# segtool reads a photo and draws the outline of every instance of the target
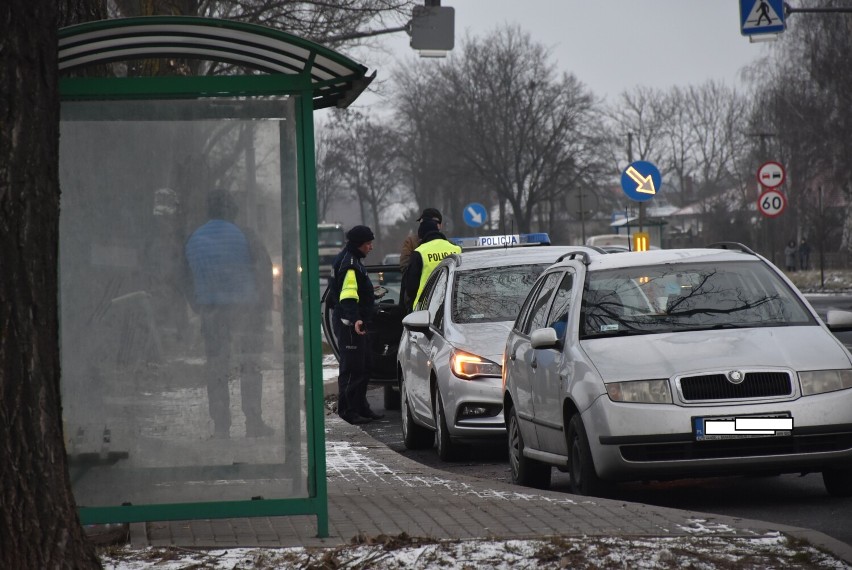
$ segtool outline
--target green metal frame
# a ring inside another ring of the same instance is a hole
[[[266,75],[138,77],[61,77],[60,90],[62,101],[87,100],[151,99],[285,95],[294,96],[296,107],[296,160],[299,204],[300,252],[305,270],[301,274],[303,316],[308,464],[308,498],[80,508],[80,517],[83,524],[287,515],[317,515],[317,536],[328,537],[328,503],[325,452],[319,276],[317,247],[317,222],[313,111],[330,105],[347,106],[373,78],[366,76],[366,68],[329,49],[270,28],[230,21],[187,17],[146,17],[93,22],[60,29],[59,62],[61,72],[114,61],[163,57],[185,57],[233,63],[258,69]]]

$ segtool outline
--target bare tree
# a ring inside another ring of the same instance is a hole
[[[682,208],[695,198],[693,179],[693,172],[695,165],[694,146],[695,142],[689,134],[690,130],[688,122],[683,90],[674,87],[666,96],[663,104],[665,115],[667,119],[663,135],[665,147],[664,152],[665,160],[663,164],[664,168],[674,173],[676,178],[675,184],[678,194],[678,198],[675,202]]]
[[[317,125],[315,134],[316,180],[317,196],[317,211],[319,220],[325,220],[332,203],[346,197],[346,185],[343,175],[341,161],[338,154],[339,149],[335,146],[338,142],[327,125]]]
[[[672,162],[680,167],[684,183],[688,180],[692,187],[702,219],[703,234],[706,240],[741,239],[748,242],[748,202],[753,196],[747,196],[737,176],[738,159],[746,150],[749,143],[743,126],[747,124],[749,107],[746,100],[734,89],[712,80],[701,85],[675,90],[669,106],[670,120],[668,131],[672,147],[679,152],[670,156]]]
[[[160,0],[147,1],[137,0],[110,0],[112,17],[124,17],[158,15],[176,15],[213,17],[259,24],[278,29],[333,48],[364,41],[377,31],[388,28],[398,27],[409,19],[414,0],[336,0],[332,3],[325,0]]]
[[[852,75],[846,72],[852,56],[852,38],[849,34],[849,18],[843,14],[803,14],[791,18],[783,41],[773,47],[773,60],[756,74],[758,85],[756,91],[763,105],[754,112],[775,134],[776,142],[783,151],[798,192],[794,204],[800,214],[801,231],[808,232],[811,226],[823,217],[818,205],[818,187],[824,187],[827,195],[842,193],[846,210],[837,229],[841,250],[852,250],[852,174],[846,165],[852,150]],[[848,7],[848,3],[837,0],[802,0],[801,7]]]
[[[596,144],[593,129],[595,102],[590,92],[572,75],[557,76],[547,50],[516,27],[504,27],[482,39],[468,38],[459,52],[431,72],[424,72],[429,81],[408,82],[419,91],[419,100],[409,96],[396,110],[410,125],[421,126],[426,120],[438,126],[435,131],[418,133],[427,144],[445,152],[448,160],[440,166],[448,172],[467,171],[477,190],[488,193],[488,206],[509,207],[515,231],[530,231],[533,224],[543,222],[540,207],[549,203],[580,177],[580,165],[586,166]],[[453,196],[445,195],[447,201],[462,195],[463,188],[453,188]],[[456,211],[461,211],[461,204],[455,204]],[[500,221],[508,227],[505,217]]]
[[[337,121],[333,124],[330,146],[325,162],[326,167],[334,169],[338,173],[346,189],[358,198],[361,209],[361,219],[373,228],[377,240],[381,240],[381,222],[384,218],[387,208],[400,201],[400,170],[397,150],[399,145],[396,134],[389,126],[377,122],[357,111],[337,111]]]
[[[437,67],[425,61],[423,65],[403,65],[394,70],[393,104],[395,109],[395,128],[400,138],[400,165],[403,183],[414,198],[410,213],[434,206],[443,212],[445,220],[453,218],[446,198],[453,188],[457,189],[462,186],[454,183],[450,171],[453,167],[452,155],[441,143],[443,125],[436,111],[441,104],[435,97],[430,87],[438,80]]]
[[[632,135],[632,160],[648,160],[660,162],[665,150],[665,139],[663,135],[666,130],[670,110],[667,105],[667,99],[665,93],[659,90],[641,86],[631,91],[622,93],[616,104],[610,106],[605,113],[610,123],[611,137],[610,141],[615,173],[621,171],[628,158],[624,148],[628,134]]]
[[[58,269],[59,193],[58,155],[59,139],[59,105],[57,51],[58,25],[101,14],[97,2],[67,2],[10,0],[0,5],[0,134],[0,302],[0,490],[0,568],[100,568],[99,561],[80,524],[71,490],[61,423],[59,347],[58,342]]]

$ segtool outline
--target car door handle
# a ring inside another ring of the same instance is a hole
[[[530,364],[531,368],[535,369],[536,367],[537,369],[537,360],[535,359],[533,359]]]

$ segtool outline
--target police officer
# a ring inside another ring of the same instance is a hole
[[[368,226],[357,225],[346,233],[347,243],[334,260],[332,270],[332,286],[329,299],[336,299],[332,315],[333,329],[337,340],[340,359],[338,382],[338,415],[350,424],[361,424],[385,417],[371,410],[366,398],[369,378],[368,371],[369,349],[367,331],[371,321],[375,298],[373,285],[361,260],[373,249],[374,234]]]
[[[461,253],[461,248],[448,241],[444,235],[439,230],[437,223],[432,218],[424,218],[418,229],[418,236],[421,240],[421,245],[416,248],[411,256],[408,269],[404,278],[403,287],[405,289],[407,298],[414,299],[408,310],[415,308],[428,278],[434,269],[444,258],[453,253]]]
[[[421,237],[413,233],[409,233],[403,242],[399,260],[401,276],[401,281],[404,282],[408,269],[412,252],[422,243]],[[440,211],[434,208],[425,208],[417,221],[421,222],[426,219],[433,219],[440,231],[442,222],[442,215]],[[401,286],[400,295],[400,303],[408,309],[412,307],[413,298],[407,296],[405,288]]]

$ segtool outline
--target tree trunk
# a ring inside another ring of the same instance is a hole
[[[58,326],[58,268],[59,186],[58,176],[59,110],[57,50],[58,3],[54,0],[5,0],[0,3],[0,506],[0,568],[101,568],[94,547],[87,539],[77,515],[68,473],[61,420]]]

